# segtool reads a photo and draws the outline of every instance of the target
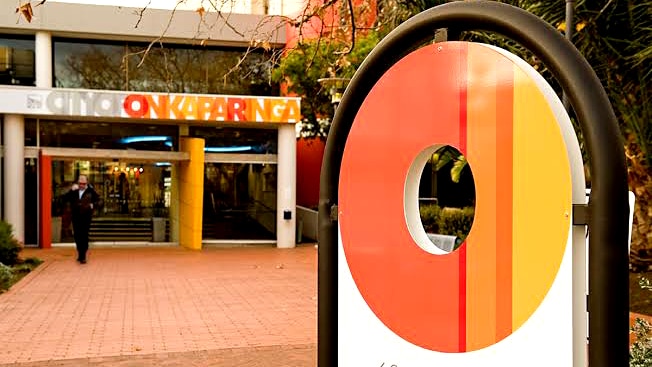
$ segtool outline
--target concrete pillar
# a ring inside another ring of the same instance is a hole
[[[280,125],[278,132],[277,176],[277,228],[276,232],[277,240],[277,247],[282,248],[293,248],[296,244],[296,235],[295,231],[296,227],[296,137],[295,126],[291,124]],[[288,215],[290,219],[286,219]]]
[[[180,238],[180,215],[179,211],[180,207],[180,188],[181,183],[179,174],[181,165],[181,162],[174,162],[171,168],[171,180],[172,184],[171,189],[171,201],[169,210],[170,228],[170,242],[176,242],[181,243]],[[189,136],[189,126],[186,124],[180,124],[178,137],[179,141],[184,137]]]
[[[189,161],[183,161],[179,163],[179,173],[178,177],[179,187],[179,242],[181,246],[191,249],[196,249],[198,250],[202,248],[202,236],[204,172],[204,139],[187,137],[180,137],[180,151],[188,152],[190,156]]]
[[[4,116],[4,190],[4,219],[13,226],[15,238],[24,243],[24,228],[25,230],[24,215],[25,211],[24,206],[25,202],[24,183],[25,174],[24,145],[24,117],[21,115],[13,115],[9,114]]]
[[[53,77],[52,64],[53,60],[52,47],[52,38],[50,32],[40,31],[36,33],[35,40],[35,62],[36,86],[40,88],[53,88]]]

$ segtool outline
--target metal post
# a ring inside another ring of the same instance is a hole
[[[572,43],[572,38],[574,30],[574,16],[575,0],[566,0],[565,15],[565,37],[568,41]],[[562,102],[566,110],[570,113],[571,106],[565,91],[562,96]]]

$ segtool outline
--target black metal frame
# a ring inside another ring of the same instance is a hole
[[[337,252],[338,241],[337,222],[331,213],[338,202],[339,173],[345,144],[354,119],[367,94],[386,71],[400,59],[432,39],[436,28],[447,28],[455,31],[482,30],[499,33],[521,44],[542,60],[562,86],[576,112],[588,151],[592,180],[592,193],[589,205],[589,366],[594,367],[628,366],[629,356],[628,225],[628,186],[623,141],[611,104],[596,74],[579,51],[554,28],[536,16],[516,7],[491,1],[449,2],[427,10],[413,17],[395,29],[380,42],[365,60],[350,83],[336,112],[326,145],[321,171],[319,213],[318,304],[318,366],[331,367],[337,365]]]

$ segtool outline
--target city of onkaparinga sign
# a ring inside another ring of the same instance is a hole
[[[155,93],[68,89],[43,89],[23,87],[0,87],[0,112],[30,115],[86,117],[98,117],[140,119],[245,122],[276,123],[297,123],[300,119],[300,97],[272,97],[228,95],[207,95]]]

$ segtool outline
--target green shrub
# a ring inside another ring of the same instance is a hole
[[[33,267],[35,267],[43,263],[43,260],[40,259],[35,257],[28,257],[22,261],[23,264],[30,265]]]
[[[22,247],[19,241],[17,241],[13,235],[13,230],[12,226],[8,223],[4,221],[0,221],[0,263],[11,266],[16,264],[20,262],[19,258],[19,254],[22,249]]]
[[[425,205],[420,207],[420,215],[424,228],[427,233],[438,233],[439,228],[438,226],[438,222],[441,210],[438,205]]]
[[[652,367],[652,326],[644,320],[637,318],[631,330],[631,331],[635,336],[635,340],[630,347],[630,367]],[[639,286],[643,289],[648,290],[652,290],[652,285],[649,279],[643,277],[639,282]]]
[[[20,276],[22,279],[22,276],[27,275],[32,269],[34,267],[28,264],[19,264],[21,265],[16,265],[12,267],[12,271],[15,277],[16,277]]]
[[[463,208],[443,208],[439,217],[438,224],[440,234],[451,235],[459,237],[463,242],[470,231],[474,217],[474,208],[470,207]]]
[[[420,215],[424,228],[427,233],[434,233],[446,235],[453,235],[458,237],[463,241],[470,231],[474,217],[474,207],[456,208],[441,208],[437,205],[425,205],[420,207]]]
[[[7,266],[0,262],[0,292],[7,290],[12,284],[13,277],[14,275],[11,267]]]
[[[648,367],[652,366],[652,337],[650,333],[652,329],[649,323],[637,317],[631,331],[635,334],[636,340],[630,347],[630,367]]]

